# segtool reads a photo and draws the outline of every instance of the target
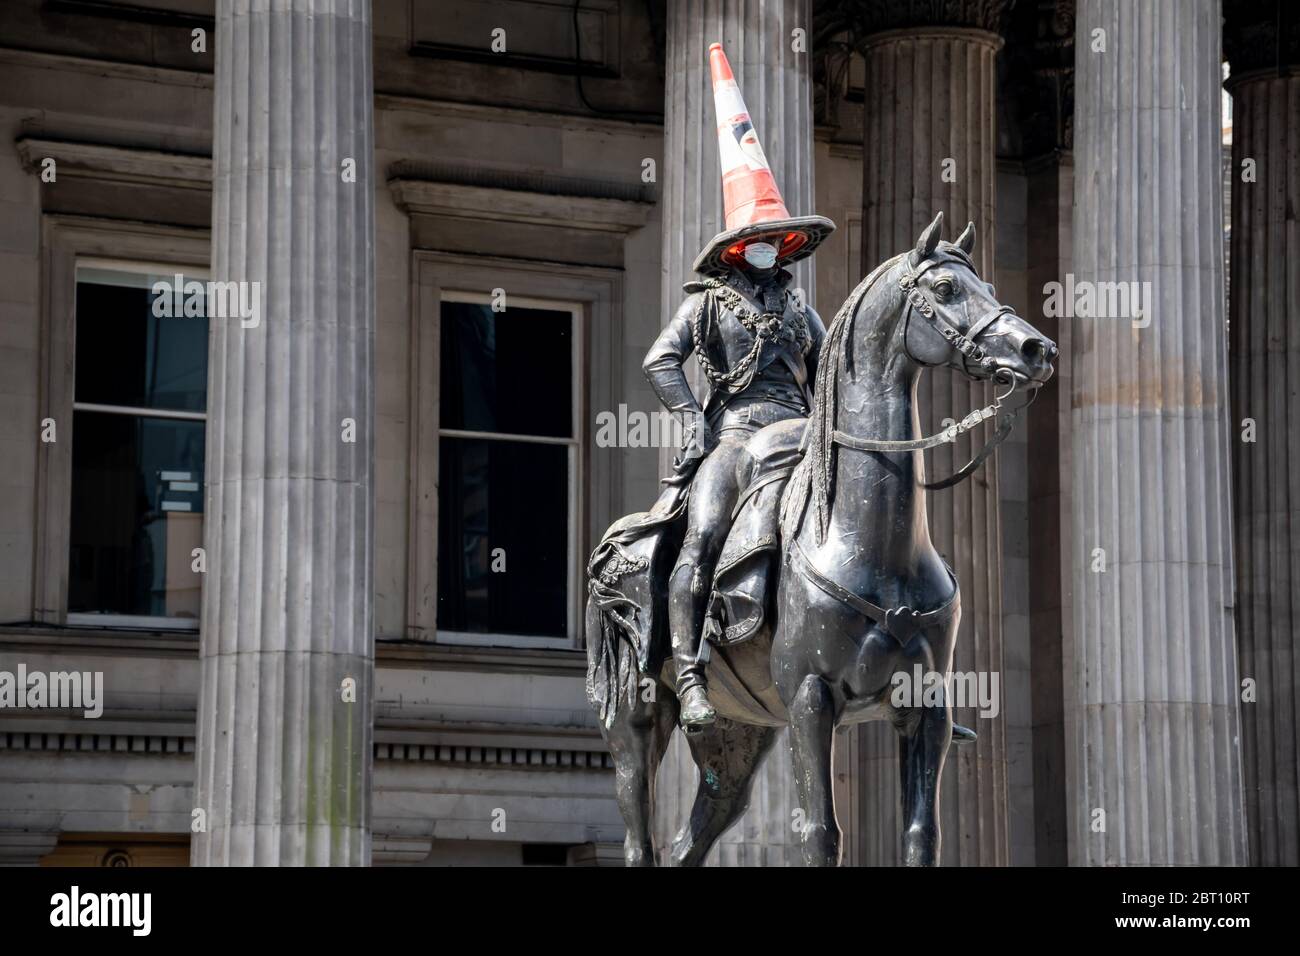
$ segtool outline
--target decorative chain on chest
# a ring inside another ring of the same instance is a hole
[[[767,311],[761,314],[752,309],[738,292],[719,279],[710,284],[710,292],[720,304],[732,312],[751,335],[773,342],[795,343],[801,352],[806,351],[811,342],[805,315],[795,298],[793,308],[788,318],[784,306],[789,294],[781,292],[781,311]]]

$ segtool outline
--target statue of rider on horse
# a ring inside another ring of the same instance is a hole
[[[647,355],[644,368],[664,405],[690,422],[690,445],[652,509],[615,521],[588,562],[587,693],[613,757],[618,802],[627,827],[624,856],[629,865],[654,865],[651,820],[655,773],[679,720],[700,773],[695,802],[667,857],[674,865],[697,865],[746,808],[754,774],[786,726],[799,802],[807,818],[799,833],[807,865],[837,865],[841,855],[830,762],[835,728],[867,720],[888,720],[899,734],[903,822],[901,857],[908,865],[936,865],[940,857],[939,790],[949,745],[976,735],[954,724],[947,691],[920,703],[897,700],[891,692],[898,673],[950,672],[961,610],[959,582],[930,540],[925,494],[968,478],[1009,433],[1018,414],[1052,375],[1056,346],[1004,304],[975,271],[973,223],[954,241],[941,240],[942,213],[922,230],[914,248],[898,253],[861,280],[827,327],[796,291],[784,266],[809,255],[835,226],[820,216],[791,217],[783,203],[722,49],[710,46],[727,226],[698,256],[686,298]],[[920,374],[945,369],[1000,388],[994,401],[934,435],[921,436],[915,398]],[[965,466],[942,480],[927,481],[922,453],[996,417],[996,432]],[[694,353],[710,389],[701,407],[681,368]],[[1016,408],[1003,405],[1019,389],[1030,397]]]
[[[686,283],[687,297],[644,359],[644,370],[664,406],[692,424],[689,439],[705,458],[689,457],[679,466],[679,474],[693,470],[684,541],[669,581],[669,620],[682,726],[689,732],[712,723],[716,715],[707,698],[701,650],[710,583],[727,534],[737,494],[732,475],[746,440],[763,426],[808,415],[819,349],[826,330],[818,314],[803,301],[802,290],[790,290],[791,274],[782,267],[810,255],[835,226],[823,216],[791,217],[783,202],[722,47],[716,43],[709,48],[722,169],[726,228],[700,252],[692,268],[705,279]],[[693,352],[711,390],[702,409],[681,366]]]

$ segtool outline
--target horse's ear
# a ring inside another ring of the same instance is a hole
[[[943,214],[941,210],[930,225],[921,233],[913,255],[914,262],[918,263],[933,254],[938,244],[943,221]]]
[[[969,256],[974,248],[976,239],[976,230],[973,222],[969,222],[968,225],[957,240],[956,245],[962,252]]]

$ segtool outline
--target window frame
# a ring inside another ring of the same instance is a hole
[[[584,578],[587,553],[608,526],[622,499],[622,461],[617,449],[593,448],[591,409],[615,408],[623,383],[622,271],[617,269],[439,252],[417,248],[412,251],[409,438],[410,470],[406,587],[407,595],[406,636],[409,640],[450,645],[537,649],[582,649]],[[576,466],[571,473],[572,539],[569,566],[569,634],[564,637],[441,631],[437,627],[437,586],[439,445],[443,436],[440,411],[441,305],[445,295],[455,301],[470,293],[489,303],[495,288],[505,288],[508,302],[525,307],[575,307],[575,413]]]
[[[79,411],[122,416],[137,419],[153,418],[204,423],[205,433],[207,420],[205,383],[205,411],[199,412],[83,402],[77,400],[75,392],[76,349],[75,332],[76,288],[80,284],[82,269],[94,269],[124,274],[171,277],[177,274],[177,266],[133,260],[109,259],[79,255],[74,261],[74,293],[73,302],[74,340],[72,344],[73,372],[73,416]],[[68,609],[64,618],[69,626],[144,629],[163,629],[175,631],[198,631],[200,618],[186,618],[161,615],[138,615],[92,612],[74,612]],[[181,267],[185,280],[194,279],[206,282],[210,277],[210,268],[197,269]],[[206,496],[206,485],[201,491]]]
[[[581,616],[578,610],[580,581],[573,571],[574,556],[578,554],[583,496],[581,488],[586,434],[582,420],[583,395],[581,371],[585,333],[584,303],[507,294],[506,311],[513,307],[569,313],[572,321],[571,362],[572,371],[570,436],[566,438],[513,433],[443,428],[440,417],[437,423],[438,439],[451,438],[565,446],[567,450],[567,506],[566,553],[570,556],[566,573],[566,621],[564,637],[437,630],[437,640],[444,644],[475,645],[490,642],[497,646],[514,646],[517,641],[528,647],[571,647],[578,634]],[[439,298],[438,334],[441,342],[441,305],[447,302],[492,306],[492,294],[448,287],[442,289]]]
[[[109,630],[146,630],[198,636],[199,619],[67,612],[70,553],[73,415],[80,403],[75,402],[76,344],[75,340],[77,272],[80,266],[165,275],[182,274],[207,279],[210,268],[209,230],[46,214],[42,221],[42,294],[39,420],[54,419],[57,440],[40,445],[37,460],[37,506],[34,545],[33,620],[50,625]],[[176,417],[178,413],[139,409],[147,417]]]

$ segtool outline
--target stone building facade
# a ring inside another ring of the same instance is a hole
[[[909,246],[936,212],[979,229],[978,265],[1006,301],[1062,346],[1058,375],[976,480],[931,497],[932,534],[966,592],[956,668],[998,675],[998,716],[957,715],[980,732],[976,746],[954,750],[944,784],[945,862],[953,865],[1297,863],[1299,850],[1292,616],[1296,602],[1287,375],[1295,270],[1296,35],[1272,1],[1156,0],[314,0],[14,0],[0,9],[0,671],[103,673],[102,716],[64,708],[0,708],[0,862],[20,864],[620,864],[622,832],[609,759],[585,700],[581,613],[585,555],[613,518],[649,506],[671,449],[598,439],[599,424],[659,411],[640,366],[701,246],[723,226],[705,48],[724,43],[791,213],[828,215],[839,227],[795,280],[827,318],[872,266]],[[835,780],[848,864],[894,864],[898,853],[897,765],[892,734],[867,724],[839,734]],[[764,768],[750,810],[711,855],[715,863],[788,865],[799,857],[788,757],[780,746]],[[1136,315],[1102,319],[1044,309],[1050,283],[1136,282],[1147,292]],[[927,430],[984,402],[983,390],[939,372],[921,384]],[[660,842],[681,822],[695,783],[679,740],[659,777]],[[1226,53],[1234,102],[1230,260],[1225,257],[1221,77]],[[220,315],[212,281],[243,283],[248,309]],[[927,462],[946,474],[983,441],[978,431]],[[173,282],[179,315],[159,315],[157,282]]]

